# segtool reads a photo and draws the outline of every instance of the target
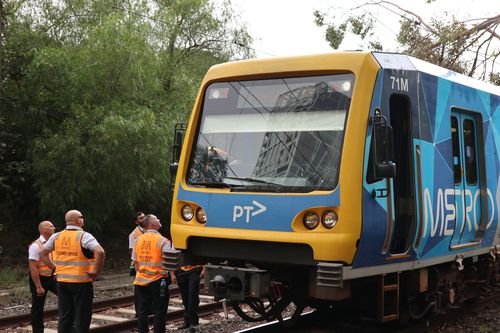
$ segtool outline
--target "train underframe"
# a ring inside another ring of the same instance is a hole
[[[282,320],[284,316],[298,317],[306,306],[323,310],[343,311],[347,310],[350,314],[383,322],[394,321],[418,320],[428,315],[442,312],[478,298],[481,292],[492,288],[500,282],[500,248],[496,247],[488,253],[428,267],[411,270],[344,280],[342,276],[343,264],[329,263],[320,263],[316,266],[251,263],[241,260],[233,261],[225,260],[207,264],[205,280],[210,294],[220,299],[228,300],[240,316],[247,321]]]

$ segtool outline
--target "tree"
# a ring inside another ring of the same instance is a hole
[[[170,187],[168,171],[172,129],[177,121],[186,119],[203,75],[210,66],[221,61],[250,56],[252,50],[246,46],[252,41],[244,26],[237,25],[226,1],[218,9],[208,0],[146,1],[94,0],[90,1],[14,0],[9,5],[5,31],[6,43],[3,52],[6,70],[2,86],[2,113],[0,117],[9,131],[0,137],[1,141],[16,140],[18,154],[14,160],[22,164],[27,186],[18,189],[21,202],[39,207],[39,217],[61,217],[66,210],[76,208],[85,212],[87,226],[104,231],[104,227],[129,217],[139,208],[167,217]],[[30,193],[34,193],[37,200],[31,200]],[[0,184],[5,184],[2,173]],[[3,148],[2,157],[8,155]]]
[[[434,17],[429,21],[424,20],[421,16],[392,2],[383,0],[365,3],[352,9],[354,14],[357,9],[373,6],[377,6],[397,12],[401,16],[399,32],[397,36],[397,41],[400,45],[399,49],[389,51],[398,51],[455,71],[495,83],[499,83],[499,72],[495,69],[495,65],[500,55],[499,43],[500,39],[500,15],[494,15],[490,17],[465,20],[460,20],[454,17]],[[339,24],[335,24],[335,16],[330,23],[325,18],[327,14],[315,11],[316,25],[326,26],[326,39],[334,48],[338,48],[347,30],[374,44],[373,49],[381,50],[380,43],[373,39],[374,23],[373,17],[365,14],[360,16],[352,14]]]

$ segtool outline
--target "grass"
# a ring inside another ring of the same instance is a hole
[[[27,268],[16,268],[6,267],[1,269],[0,270],[0,289],[4,289],[11,288],[27,286],[28,285]]]

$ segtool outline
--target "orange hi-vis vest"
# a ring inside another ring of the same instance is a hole
[[[183,271],[189,271],[196,268],[201,268],[204,266],[202,265],[184,265],[179,268]]]
[[[39,275],[48,277],[52,275],[52,269],[48,266],[41,260],[39,260],[38,263],[38,267],[37,267]],[[40,251],[43,247],[43,244],[41,240],[39,239],[38,239],[31,243],[35,243],[39,248]],[[52,254],[53,253],[49,253],[49,256],[51,260],[53,259]]]
[[[133,235],[134,239],[137,239],[145,233],[145,230],[140,228],[138,225],[132,232],[131,234]]]
[[[146,232],[135,241],[134,249],[136,261],[138,262],[139,267],[134,281],[134,285],[145,286],[152,282],[164,277],[168,277],[168,272],[163,268],[162,261],[162,249],[165,243],[169,241],[158,233],[154,232]]]
[[[94,259],[88,259],[83,253],[81,246],[81,239],[84,233],[82,230],[70,230],[66,229],[56,234],[54,241],[54,263],[56,267],[57,282],[83,283],[92,281],[92,278],[86,273],[94,269],[95,261]]]

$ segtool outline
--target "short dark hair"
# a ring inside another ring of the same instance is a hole
[[[136,212],[135,216],[135,220],[138,220],[141,215],[146,215],[141,211],[137,211],[139,212]]]

